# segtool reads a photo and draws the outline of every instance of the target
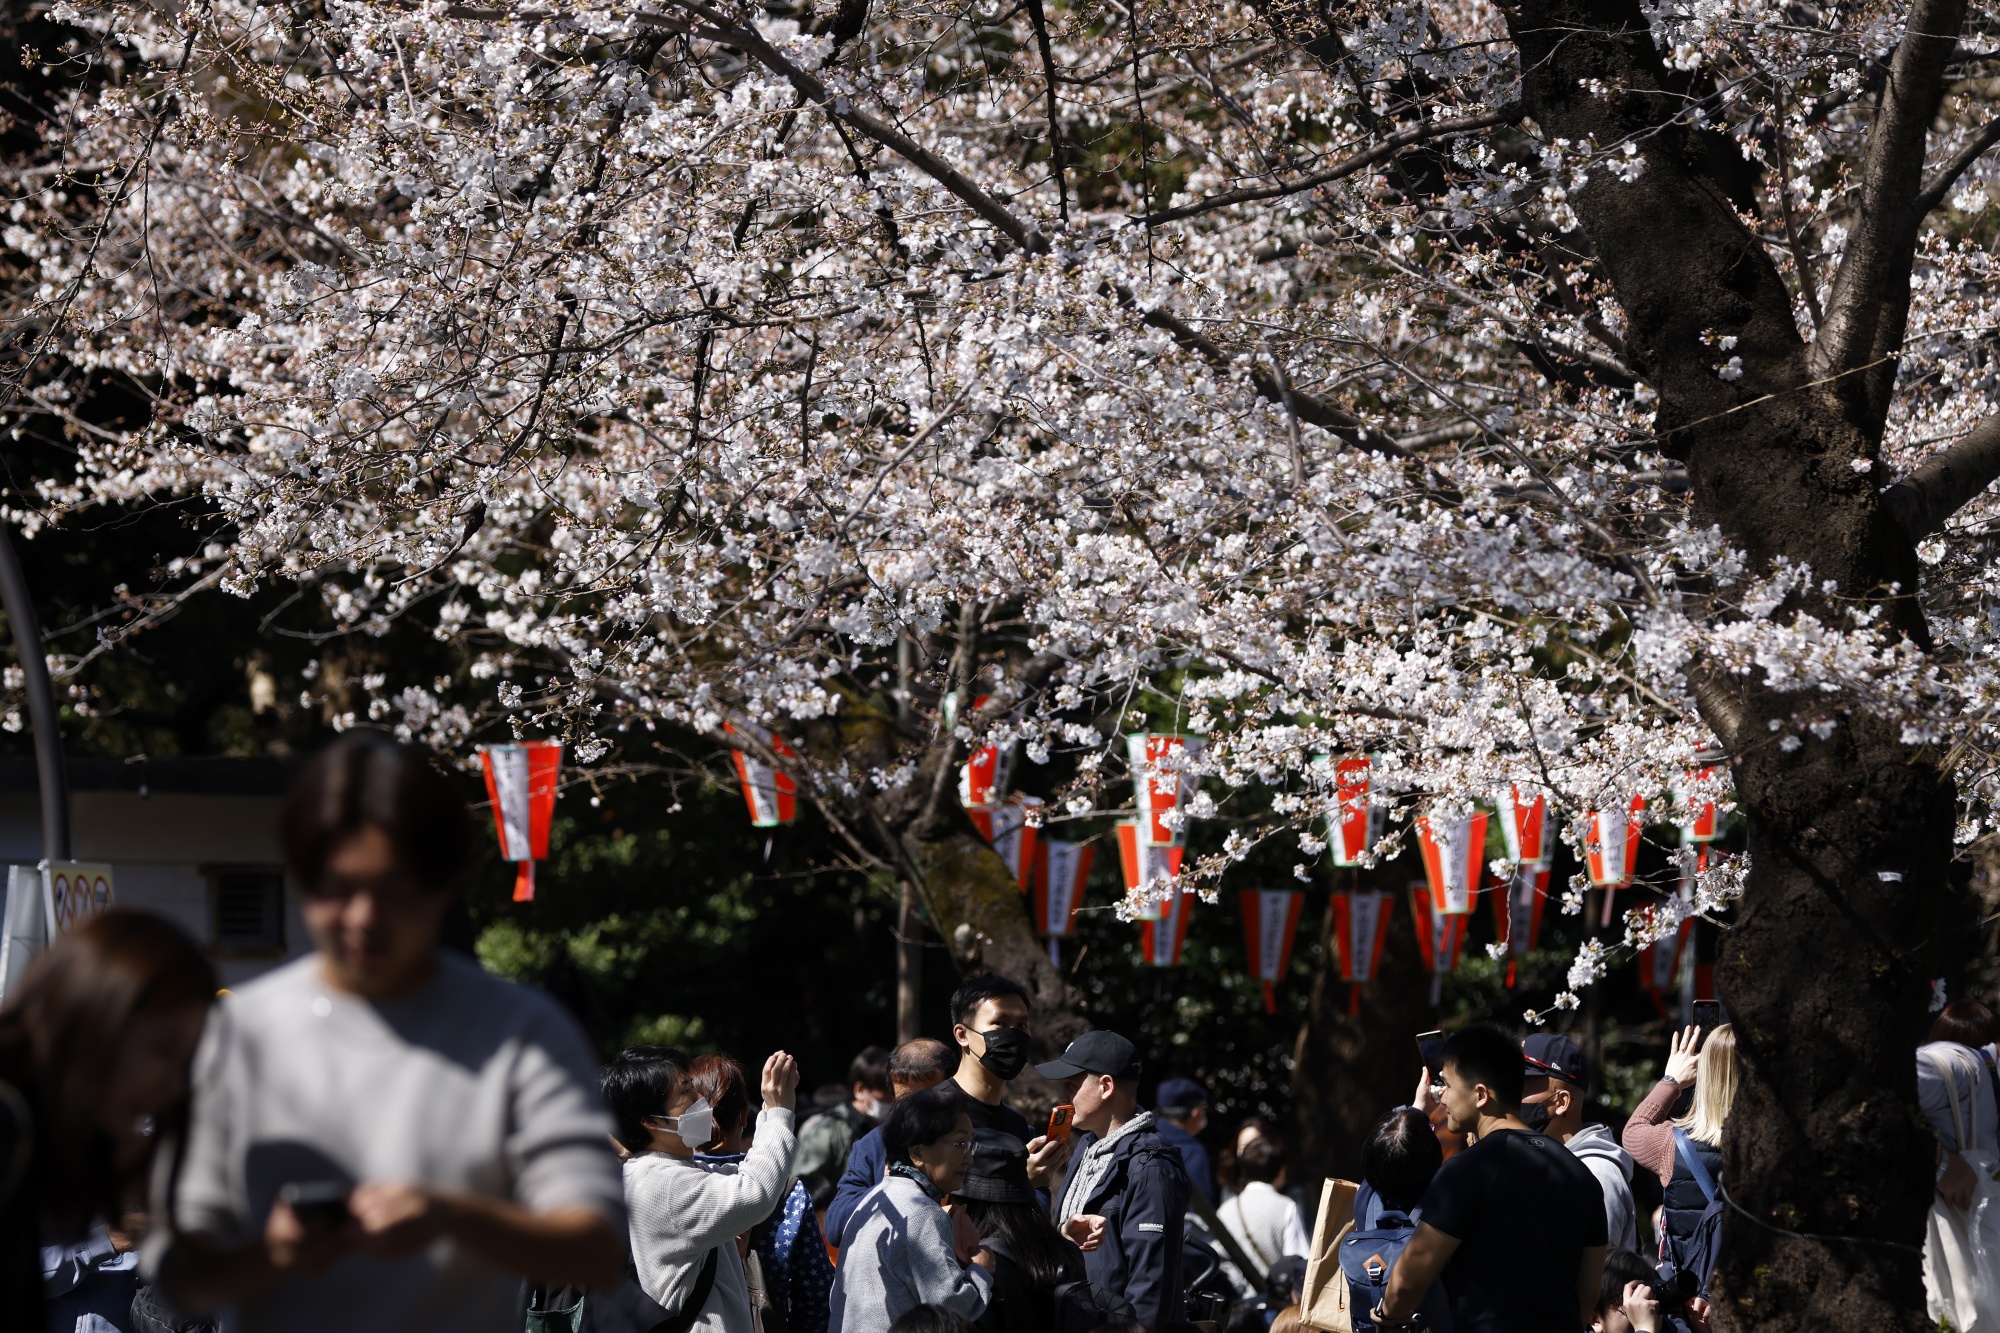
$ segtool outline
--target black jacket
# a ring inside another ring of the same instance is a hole
[[[1180,1153],[1149,1127],[1126,1135],[1112,1144],[1112,1164],[1080,1211],[1107,1217],[1107,1230],[1100,1248],[1083,1255],[1090,1282],[1123,1296],[1135,1308],[1138,1322],[1149,1329],[1166,1330],[1185,1323],[1181,1260],[1184,1224],[1190,1198],[1188,1177]],[[1052,1213],[1059,1219],[1063,1200],[1096,1137],[1085,1132],[1076,1137],[1062,1186],[1051,1198]]]

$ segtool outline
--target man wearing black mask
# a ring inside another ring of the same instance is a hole
[[[1017,1077],[1026,1066],[1030,1043],[1030,1009],[1027,990],[1008,978],[989,973],[970,976],[957,988],[950,1003],[954,1037],[962,1056],[953,1080],[968,1095],[974,1128],[995,1130],[1024,1141],[1028,1149],[1028,1177],[1038,1188],[1048,1189],[1060,1181],[1068,1144],[1039,1135],[1021,1114],[1003,1101],[1007,1083]]]

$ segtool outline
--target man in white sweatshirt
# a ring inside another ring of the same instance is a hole
[[[694,1160],[695,1151],[714,1137],[713,1109],[688,1086],[689,1057],[671,1048],[649,1047],[625,1051],[604,1070],[604,1096],[616,1123],[616,1140],[629,1154],[623,1169],[632,1256],[640,1288],[671,1316],[681,1314],[701,1293],[701,1303],[690,1333],[755,1333],[747,1287],[736,1238],[769,1216],[789,1192],[795,1143],[794,1117],[798,1070],[793,1057],[783,1051],[769,1056],[761,1075],[763,1108],[756,1121],[754,1141],[741,1163],[703,1165]]]
[[[1529,1126],[1566,1145],[1596,1177],[1603,1192],[1609,1245],[1614,1249],[1637,1250],[1636,1211],[1630,1185],[1635,1163],[1603,1124],[1584,1124],[1584,1099],[1589,1073],[1586,1058],[1573,1038],[1559,1033],[1535,1033],[1524,1042],[1524,1099],[1517,1112]]]

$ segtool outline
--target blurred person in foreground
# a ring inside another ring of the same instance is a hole
[[[834,1246],[844,1245],[843,1232],[859,1203],[882,1179],[888,1158],[883,1142],[883,1129],[879,1125],[856,1140],[832,1200],[826,1208],[823,1223],[826,1240]],[[916,1038],[897,1047],[891,1055],[888,1070],[895,1101],[944,1082],[958,1065],[960,1055],[953,1046],[933,1038]]]
[[[807,1188],[817,1209],[823,1210],[831,1203],[855,1142],[878,1125],[894,1097],[889,1068],[892,1053],[886,1047],[870,1045],[854,1057],[849,1066],[847,1097],[803,1122],[799,1132],[794,1171]]]
[[[1421,1219],[1391,1272],[1386,1296],[1368,1318],[1378,1327],[1395,1330],[1409,1324],[1433,1283],[1442,1276],[1451,1295],[1454,1333],[1573,1333],[1594,1314],[1607,1249],[1602,1194],[1591,1172],[1560,1143],[1529,1130],[1517,1116],[1524,1078],[1520,1046],[1496,1028],[1481,1025],[1454,1033],[1445,1041],[1442,1099],[1451,1131],[1475,1136],[1472,1145],[1443,1162],[1418,1205]]]
[[[1635,1162],[1604,1125],[1584,1123],[1584,1099],[1591,1070],[1579,1044],[1565,1033],[1535,1033],[1524,1041],[1524,1096],[1519,1116],[1529,1128],[1562,1142],[1596,1176],[1604,1197],[1608,1241],[1613,1249],[1637,1250],[1636,1212],[1631,1187]]]
[[[522,1278],[592,1287],[612,1281],[624,1261],[623,1197],[586,1042],[570,1018],[547,996],[503,982],[439,943],[444,920],[468,867],[470,821],[457,789],[426,753],[374,732],[357,732],[319,754],[301,776],[283,815],[284,854],[317,950],[242,987],[215,1013],[195,1064],[193,1111],[180,1170],[157,1183],[146,1255],[171,1301],[185,1310],[229,1309],[237,1333],[354,1329],[443,1333],[518,1330]]]
[[[188,1115],[188,1071],[218,986],[212,968],[193,941],[172,924],[147,914],[113,909],[78,927],[35,961],[0,1015],[0,1329],[39,1330],[50,1319],[86,1319],[120,1292],[128,1309],[137,1277],[99,1281],[107,1267],[129,1273],[130,1235],[118,1229],[125,1215],[140,1204],[157,1143],[180,1136]],[[45,1312],[44,1274],[53,1267],[55,1277]]]
[[[776,1313],[774,1325],[788,1333],[824,1333],[828,1320],[830,1290],[834,1276],[811,1195],[797,1173],[796,1152],[790,1189],[774,1211],[748,1231],[743,1257],[753,1309],[761,1300]],[[717,1138],[695,1158],[704,1166],[724,1174],[745,1161],[751,1144],[747,1077],[741,1064],[725,1056],[704,1054],[693,1061],[690,1080],[693,1090],[714,1105]]]
[[[617,1143],[628,1155],[623,1166],[625,1196],[631,1219],[630,1248],[633,1270],[628,1277],[657,1308],[659,1320],[687,1319],[686,1328],[711,1333],[753,1333],[755,1324],[740,1237],[770,1216],[789,1192],[797,1066],[783,1051],[769,1056],[760,1077],[763,1102],[753,1143],[738,1163],[699,1161],[697,1151],[718,1146],[716,1110],[694,1077],[694,1062],[677,1049],[645,1046],[621,1052],[603,1071],[603,1096],[615,1122]],[[731,1113],[747,1112],[747,1095],[738,1084]],[[709,1086],[729,1096],[721,1079]]]
[[[963,1185],[974,1143],[973,1113],[962,1089],[950,1082],[897,1099],[881,1129],[889,1160],[882,1182],[869,1191],[851,1219],[832,1295],[831,1333],[885,1333],[916,1306],[935,1305],[970,1321],[983,1313],[993,1289],[994,1256],[969,1231],[961,1235],[944,1204]]]
[[[1137,1311],[1137,1322],[1159,1331],[1184,1323],[1185,1294],[1182,1279],[1183,1232],[1191,1192],[1182,1158],[1154,1129],[1154,1115],[1136,1105],[1142,1065],[1135,1045],[1116,1033],[1096,1029],[1078,1036],[1057,1060],[1036,1067],[1040,1076],[1063,1085],[1065,1100],[1075,1105],[1075,1142],[1065,1178],[1051,1203],[1056,1221],[1068,1236],[1072,1224],[1102,1217],[1102,1242],[1086,1252],[1086,1270],[1093,1283],[1123,1297]]]

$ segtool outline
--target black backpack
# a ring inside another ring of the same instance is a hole
[[[1670,1231],[1665,1235],[1660,1268],[1663,1282],[1670,1283],[1685,1297],[1705,1296],[1708,1282],[1719,1256],[1724,1205],[1718,1186],[1700,1159],[1685,1131],[1675,1128],[1674,1133],[1677,1157],[1704,1197],[1705,1207],[1686,1236],[1676,1236]]]

